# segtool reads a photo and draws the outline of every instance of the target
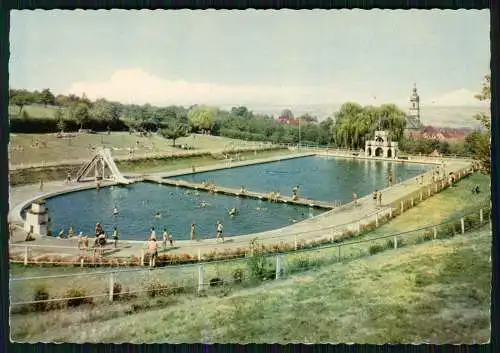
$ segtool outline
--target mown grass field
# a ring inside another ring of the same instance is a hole
[[[491,265],[488,261],[491,247],[491,233],[486,226],[481,231],[447,240],[437,240],[344,263],[325,266],[313,271],[293,275],[288,279],[245,290],[236,288],[215,292],[203,297],[188,294],[142,300],[140,304],[129,302],[102,304],[94,308],[83,307],[40,314],[12,315],[11,320],[11,335],[15,341],[114,342],[241,342],[306,342],[407,343],[483,343],[489,341]]]
[[[26,111],[30,117],[41,118],[53,118],[55,113],[58,108],[51,106],[44,107],[43,105],[32,105],[28,105],[23,107],[23,111]],[[19,107],[15,106],[9,105],[8,109],[9,115],[19,115]]]
[[[150,137],[142,137],[126,132],[113,132],[109,135],[104,133],[94,134],[76,134],[71,138],[57,138],[56,134],[10,134],[10,143],[9,159],[10,165],[21,165],[39,164],[43,162],[58,162],[88,159],[92,153],[91,147],[103,146],[112,149],[112,156],[129,156],[129,148],[140,147],[133,154],[137,157],[151,155],[155,153],[181,153],[186,151],[172,146],[172,140],[166,139],[158,135],[154,135]],[[208,151],[217,153],[225,149],[249,147],[257,147],[262,144],[232,139],[216,136],[209,136],[196,134],[176,140],[176,146],[184,144],[193,146],[195,151]]]

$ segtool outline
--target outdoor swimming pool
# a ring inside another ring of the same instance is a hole
[[[99,191],[92,189],[65,194],[47,199],[47,203],[51,216],[51,228],[54,234],[58,234],[61,229],[67,231],[70,226],[77,232],[81,231],[85,234],[92,234],[96,223],[100,222],[109,236],[114,226],[118,227],[122,239],[137,240],[146,240],[150,233],[151,227],[155,227],[157,235],[161,237],[163,228],[167,227],[177,241],[189,239],[190,225],[195,222],[199,238],[214,237],[216,220],[223,221],[226,236],[248,234],[280,228],[325,212],[307,207],[241,198],[151,183],[143,182],[124,187],[118,186],[103,188]],[[387,186],[387,176],[393,172],[398,180],[405,180],[425,172],[432,166],[427,165],[394,163],[379,161],[340,159],[315,156],[294,159],[176,177],[180,179],[199,181],[208,180],[215,181],[218,185],[237,188],[244,184],[248,190],[266,192],[279,190],[283,195],[290,195],[293,186],[299,184],[301,197],[330,202],[340,200],[345,203],[351,201],[353,191],[360,197]],[[240,212],[237,216],[231,218],[227,212],[234,207]],[[118,216],[112,215],[115,204],[120,212]],[[208,202],[208,206],[201,207],[202,201]],[[160,218],[154,217],[157,212],[161,214]]]
[[[267,202],[258,200],[219,195],[152,183],[138,183],[126,187],[112,186],[98,190],[92,189],[62,195],[47,199],[47,204],[51,217],[51,228],[56,236],[62,228],[67,232],[70,226],[77,232],[81,231],[85,234],[93,234],[96,222],[100,222],[109,236],[114,226],[118,227],[122,239],[135,240],[146,240],[150,233],[151,227],[155,227],[157,236],[161,238],[163,227],[167,227],[176,240],[189,240],[191,222],[195,223],[199,237],[215,236],[216,220],[223,221],[226,236],[246,234],[270,230],[293,224],[293,220],[300,221],[322,213],[321,210]],[[228,210],[234,207],[240,212],[234,217],[229,217]],[[112,215],[115,204],[120,212],[118,216]],[[200,206],[202,200],[210,204],[204,208]],[[161,213],[161,218],[154,217],[157,212]]]
[[[394,173],[397,182],[404,181],[428,171],[433,165],[368,160],[358,160],[337,158],[322,156],[306,157],[221,170],[191,174],[170,178],[197,182],[212,181],[218,185],[238,189],[243,185],[249,190],[263,192],[279,191],[283,195],[291,195],[291,190],[295,185],[299,185],[301,197],[319,201],[332,202],[339,200],[343,203],[351,201],[353,192],[359,197],[370,194],[377,189],[381,189],[387,186],[389,174]]]

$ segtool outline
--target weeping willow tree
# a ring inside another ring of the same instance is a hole
[[[377,129],[387,130],[392,140],[396,141],[400,141],[403,136],[406,125],[406,118],[405,113],[393,104],[384,104],[379,107],[369,106],[363,107],[357,103],[349,102],[344,104],[340,107],[339,111],[335,113],[335,123],[333,127],[333,139],[336,145],[343,148],[358,149],[364,147],[365,141],[371,139]]]

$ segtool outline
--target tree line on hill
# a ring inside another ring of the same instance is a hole
[[[402,151],[414,154],[428,154],[436,150],[443,154],[473,155],[485,165],[489,165],[489,117],[480,114],[476,118],[484,125],[484,131],[473,131],[462,143],[433,140],[424,140],[405,137],[406,117],[404,112],[393,104],[384,104],[380,106],[362,106],[358,103],[348,102],[344,104],[330,117],[318,123],[317,118],[308,114],[295,117],[290,109],[285,109],[276,120],[273,116],[256,113],[243,106],[235,107],[227,110],[205,105],[156,107],[149,104],[137,105],[109,101],[102,98],[92,101],[83,93],[81,97],[73,94],[56,96],[48,89],[32,92],[25,90],[9,89],[10,105],[17,107],[17,115],[10,116],[10,128],[12,132],[25,133],[44,133],[62,131],[74,131],[85,128],[101,131],[111,130],[124,131],[154,132],[174,141],[191,133],[207,133],[231,138],[255,141],[269,141],[274,143],[309,144],[351,149],[363,149],[366,140],[371,139],[375,130],[380,129],[387,130],[392,140],[398,142]],[[45,118],[31,117],[24,107],[35,104],[53,108],[53,116]],[[482,93],[476,97],[482,100],[490,100],[489,78],[487,74]]]

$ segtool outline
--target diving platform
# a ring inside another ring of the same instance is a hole
[[[213,187],[213,186],[190,182],[182,180],[178,180],[156,177],[146,177],[144,180],[166,185],[202,191],[209,192],[216,194],[220,194],[245,198],[249,198],[280,203],[284,203],[294,205],[298,205],[321,209],[331,210],[337,207],[335,204],[326,202],[300,198],[293,200],[292,197],[281,195],[278,197],[272,197],[271,193],[265,193],[246,190],[242,193],[241,190],[218,186]]]
[[[109,148],[98,148],[95,152],[89,162],[84,164],[76,175],[75,179],[77,182],[88,181],[89,179],[100,180],[106,180],[115,182],[121,184],[131,184],[132,181],[124,177],[117,167],[113,159]]]

